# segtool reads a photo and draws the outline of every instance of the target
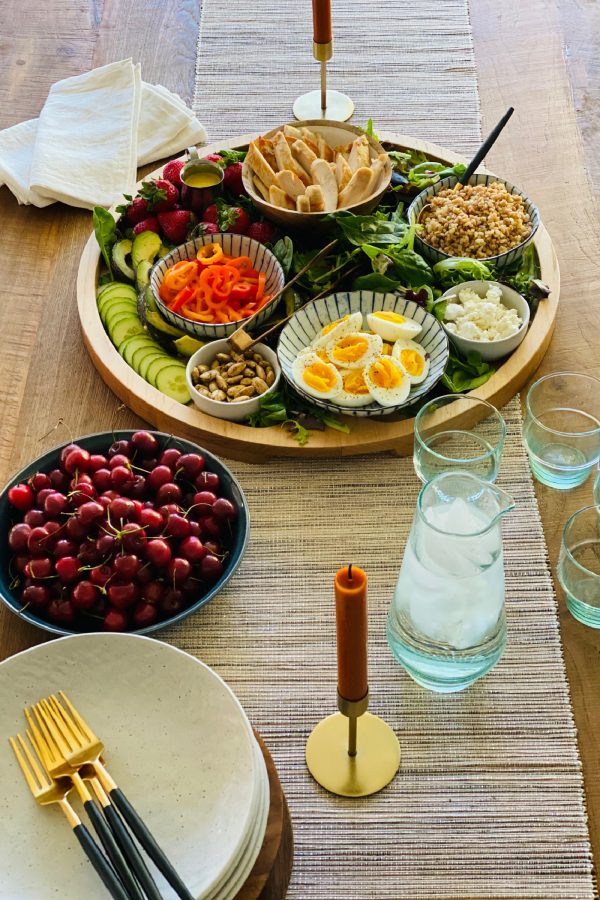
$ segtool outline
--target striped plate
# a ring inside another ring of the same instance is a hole
[[[523,192],[510,183],[493,175],[477,173],[469,177],[469,185],[489,184],[493,182],[501,182],[510,194],[522,196],[525,207],[529,215],[532,226],[531,234],[517,246],[501,254],[485,258],[478,261],[488,263],[498,269],[504,268],[522,256],[526,247],[533,239],[540,223],[539,211]],[[454,176],[449,176],[430,186],[418,194],[409,207],[407,213],[407,218],[410,224],[417,222],[424,207],[428,204],[432,197],[444,189],[451,188],[456,184],[458,179]],[[448,254],[428,244],[417,235],[415,239],[415,250],[433,264],[452,257]]]
[[[176,248],[156,262],[150,273],[150,283],[153,295],[161,315],[176,327],[196,338],[212,340],[226,337],[233,333],[246,319],[224,324],[212,324],[193,321],[170,310],[161,299],[158,290],[168,268],[178,262],[195,258],[198,249],[204,245],[214,243],[220,244],[225,254],[232,257],[247,256],[251,259],[254,268],[265,273],[266,277],[265,293],[272,294],[279,292],[284,285],[285,279],[283,271],[275,256],[261,243],[245,236],[231,233],[220,233],[197,238]],[[279,301],[267,302],[253,323],[252,328],[257,327],[271,315]]]
[[[336,414],[373,417],[388,415],[413,403],[432,389],[442,376],[449,356],[448,341],[444,330],[436,318],[413,301],[407,300],[394,293],[376,293],[369,290],[339,293],[311,302],[298,311],[282,331],[277,350],[278,357],[284,377],[296,391],[311,402]],[[422,330],[416,339],[430,356],[430,369],[426,379],[421,383],[413,386],[405,402],[391,407],[383,407],[375,402],[359,408],[342,407],[331,401],[320,400],[307,394],[295,382],[292,375],[292,366],[297,354],[310,344],[324,326],[348,314],[360,311],[364,315],[381,310],[397,312],[422,324]]]

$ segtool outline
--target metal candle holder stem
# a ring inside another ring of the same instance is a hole
[[[397,737],[389,725],[380,718],[367,712],[369,700],[369,693],[357,701],[349,701],[337,693],[338,712],[320,721],[309,737],[306,747],[306,759],[309,770],[317,782],[327,790],[340,796],[357,797],[370,795],[380,790],[390,782],[398,770],[400,762],[400,748]]]
[[[312,91],[302,95],[295,100],[293,107],[293,111],[295,118],[301,121],[305,120],[323,118],[336,121],[347,121],[352,115],[354,111],[353,101],[346,95],[340,92],[327,90],[327,63],[333,54],[333,40],[326,43],[313,42],[313,55],[320,64],[321,72],[321,86],[320,91]]]

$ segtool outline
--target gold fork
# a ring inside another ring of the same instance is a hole
[[[107,855],[123,884],[130,900],[144,900],[144,896],[125,860],[127,856],[128,842],[132,845],[133,853],[137,854],[137,850],[120,818],[95,775],[89,779],[96,795],[104,810],[104,817],[93,799],[79,771],[64,759],[53,739],[49,727],[35,706],[32,711],[25,709],[25,714],[29,727],[28,735],[45,770],[51,778],[67,777],[77,792],[98,837]],[[118,839],[119,827],[123,833],[122,840]],[[115,817],[118,822],[112,821],[111,816]]]
[[[20,733],[15,738],[9,738],[9,742],[15,754],[18,764],[22,771],[28,786],[36,802],[41,806],[57,804],[68,821],[82,848],[114,900],[130,900],[110,864],[99,848],[67,799],[72,787],[70,780],[65,778],[53,779],[44,771],[34,749],[31,749]],[[28,731],[27,736],[33,745],[32,736]]]
[[[45,721],[60,752],[71,766],[78,769],[89,765],[143,848],[181,900],[195,900],[148,828],[107,771],[101,759],[101,755],[104,750],[104,744],[94,733],[61,690],[60,695],[62,704],[54,694],[34,707]]]

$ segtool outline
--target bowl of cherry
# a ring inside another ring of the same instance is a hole
[[[227,584],[242,560],[249,534],[248,509],[239,483],[218,458],[190,442],[154,431],[119,431],[90,435],[48,452],[20,471],[0,493],[0,598],[21,618],[47,631],[64,635],[102,630],[146,634],[184,619],[212,599]]]

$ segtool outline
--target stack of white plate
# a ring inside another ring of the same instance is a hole
[[[6,739],[26,729],[22,708],[62,689],[106,746],[104,758],[110,773],[151,830],[195,897],[216,900],[233,898],[248,878],[263,842],[269,810],[269,784],[264,760],[247,718],[237,698],[215,672],[191,656],[161,642],[133,635],[92,634],[68,637],[30,649],[0,664],[0,750],[0,792],[3,826],[0,830],[0,859],[11,860],[2,873],[2,896],[14,900],[49,900],[60,894],[61,900],[106,897],[106,893],[57,807],[38,807],[31,796]],[[177,895],[149,864],[165,900]],[[69,797],[85,820],[83,812],[74,792]]]

